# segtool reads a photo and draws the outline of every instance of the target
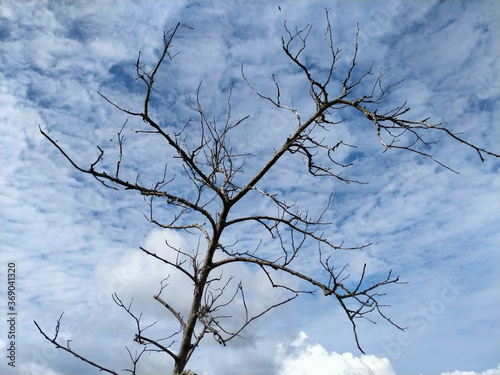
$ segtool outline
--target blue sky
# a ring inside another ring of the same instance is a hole
[[[80,162],[88,166],[98,156],[97,144],[107,151],[102,167],[113,170],[117,148],[109,141],[128,118],[99,97],[97,90],[128,109],[140,108],[144,90],[134,75],[138,50],[145,63],[153,64],[162,46],[163,31],[181,22],[195,29],[181,29],[172,47],[178,54],[159,75],[155,117],[171,132],[196,115],[188,103],[202,80],[202,103],[212,116],[224,119],[229,86],[233,85],[233,116],[252,116],[231,140],[233,148],[264,157],[285,140],[295,120],[254,95],[240,76],[241,62],[250,81],[262,90],[273,90],[271,74],[275,73],[282,89],[282,101],[299,110],[305,119],[314,112],[305,81],[287,59],[279,45],[285,19],[290,27],[314,24],[306,51],[309,64],[320,70],[326,55],[324,49],[325,7],[329,8],[336,47],[343,49],[338,75],[351,60],[357,22],[360,28],[358,61],[360,73],[375,60],[375,72],[384,67],[387,81],[406,80],[392,91],[389,106],[407,99],[414,119],[430,117],[481,146],[499,153],[499,3],[494,1],[261,2],[113,1],[2,1],[0,8],[1,68],[0,124],[1,182],[0,196],[2,281],[9,261],[16,261],[18,273],[18,366],[13,372],[2,357],[1,374],[90,374],[98,371],[54,348],[37,332],[33,319],[51,334],[61,311],[65,311],[60,334],[84,355],[118,371],[130,365],[125,346],[133,347],[134,322],[110,300],[115,290],[125,302],[133,297],[136,310],[165,329],[176,328],[153,297],[167,271],[137,250],[140,245],[163,252],[165,239],[184,248],[196,247],[197,238],[155,228],[143,218],[148,209],[142,198],[130,192],[108,190],[92,178],[79,175],[39,133],[38,125],[48,132]],[[476,152],[444,138],[429,151],[460,174],[454,173],[414,154],[383,150],[370,124],[348,111],[333,114],[346,122],[327,135],[359,146],[356,150],[339,150],[339,158],[354,162],[345,175],[370,183],[346,185],[336,180],[308,178],[299,158],[291,156],[281,161],[261,185],[306,203],[312,212],[320,209],[331,191],[334,199],[326,217],[333,223],[330,238],[352,245],[374,242],[365,252],[338,254],[337,264],[349,263],[353,277],[366,261],[372,278],[391,270],[409,283],[387,289],[388,313],[394,321],[409,328],[404,334],[384,322],[359,322],[359,335],[366,357],[357,350],[348,320],[335,302],[317,296],[306,296],[256,322],[240,339],[223,348],[207,337],[188,366],[200,374],[306,374],[306,367],[316,374],[500,374],[499,223],[499,163],[491,157],[481,164]],[[129,119],[123,170],[134,179],[140,168],[143,183],[153,183],[169,161],[169,173],[183,174],[164,145],[149,137],[138,137],[130,130],[142,127],[138,119]],[[258,306],[271,300],[265,277],[251,269],[235,267],[228,270],[246,280]],[[189,301],[189,289],[172,273],[169,291],[181,311]],[[143,374],[153,374],[173,366],[169,357],[150,356],[143,361]],[[253,246],[263,233],[251,229],[230,234],[244,246]],[[314,248],[304,248],[304,267],[314,272]],[[249,159],[243,179],[263,163],[258,157]],[[264,204],[244,199],[241,209],[267,210]],[[0,351],[6,348],[5,324],[1,324]],[[2,283],[2,317],[5,317],[5,283]],[[180,178],[171,187],[186,190]]]

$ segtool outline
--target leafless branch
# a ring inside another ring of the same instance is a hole
[[[115,292],[112,296],[113,300],[118,306],[122,308],[135,320],[137,329],[137,333],[135,336],[134,341],[140,344],[145,345],[148,343],[158,348],[159,350],[168,354],[175,360],[177,359],[177,355],[167,347],[160,344],[158,339],[154,340],[144,336],[142,333],[147,329],[155,325],[155,322],[143,328],[141,327],[140,320],[142,316],[142,312],[138,318],[131,310],[133,299],[128,306],[125,306],[121,300]],[[179,331],[169,336],[168,338],[172,337],[181,331]],[[146,351],[151,351],[151,349],[146,348]]]
[[[134,354],[127,348],[134,367],[128,371],[135,375],[138,361],[145,352],[166,352],[174,361],[173,374],[181,374],[196,348],[208,332],[222,345],[239,335],[251,323],[273,309],[281,307],[304,293],[313,293],[318,289],[338,302],[351,323],[357,346],[361,350],[355,319],[360,318],[373,322],[372,316],[377,315],[399,329],[404,330],[385,314],[381,291],[387,286],[403,283],[389,271],[387,277],[368,286],[365,265],[357,282],[351,282],[347,264],[335,269],[333,257],[339,250],[360,251],[372,243],[345,247],[343,241],[335,241],[327,235],[326,227],[331,224],[325,219],[331,203],[331,195],[320,214],[312,214],[267,188],[263,188],[261,181],[272,173],[285,154],[303,158],[306,172],[315,177],[330,177],[346,183],[364,183],[343,174],[353,164],[342,159],[339,150],[357,147],[341,139],[331,140],[322,135],[345,122],[334,117],[333,112],[351,111],[374,124],[374,135],[386,150],[393,149],[405,150],[425,157],[452,171],[451,167],[435,159],[427,148],[438,140],[427,141],[426,134],[442,134],[475,150],[483,162],[486,155],[496,157],[500,155],[473,144],[442,125],[429,123],[427,118],[418,122],[408,117],[410,110],[406,103],[382,111],[392,89],[403,81],[392,84],[384,84],[385,72],[374,73],[374,62],[366,71],[358,72],[359,25],[355,36],[353,57],[349,60],[343,77],[336,77],[336,69],[341,57],[341,50],[335,48],[329,14],[326,9],[326,29],[324,34],[326,58],[322,58],[323,70],[311,69],[305,61],[313,25],[292,28],[285,22],[281,45],[291,64],[308,82],[307,93],[315,110],[304,117],[293,103],[285,103],[285,97],[279,74],[270,74],[272,94],[264,93],[254,86],[241,65],[242,79],[256,95],[279,110],[291,112],[295,118],[287,136],[267,160],[261,160],[262,167],[252,175],[245,168],[246,159],[260,157],[233,149],[230,139],[251,116],[234,117],[232,104],[233,88],[228,89],[227,112],[220,122],[202,106],[202,83],[198,87],[195,98],[188,97],[194,114],[170,131],[156,120],[150,105],[153,96],[157,95],[155,83],[160,67],[173,59],[177,53],[171,52],[173,38],[180,27],[187,27],[179,23],[163,35],[163,49],[154,65],[148,68],[139,55],[135,64],[137,79],[146,86],[141,110],[129,110],[99,93],[106,101],[125,114],[142,119],[146,128],[134,131],[136,136],[154,136],[161,140],[181,167],[179,175],[171,175],[166,162],[161,180],[147,187],[139,183],[139,175],[134,172],[135,182],[129,182],[123,175],[124,164],[125,122],[112,141],[119,151],[113,172],[100,171],[105,151],[100,147],[94,161],[83,167],[40,127],[40,132],[79,172],[91,175],[107,188],[131,190],[140,193],[150,208],[146,220],[162,228],[198,235],[198,247],[188,250],[175,247],[166,241],[168,256],[161,256],[140,246],[141,251],[187,277],[193,293],[189,313],[184,316],[162,297],[168,277],[161,281],[159,292],[152,297],[165,307],[179,324],[179,330],[161,339],[146,337],[143,332],[156,324],[141,327],[141,317],[132,313],[132,301],[127,306],[113,293],[113,300],[135,320],[137,330],[134,341],[144,346],[140,352]],[[273,288],[278,288],[288,295],[253,312],[247,289],[231,275],[224,275],[224,268],[233,263],[255,265],[264,273]],[[262,251],[262,237],[243,250],[239,242],[227,240],[226,230],[253,224],[270,236],[276,251]],[[319,248],[317,268],[322,272],[314,275],[303,271],[298,261],[301,250],[313,243]],[[276,210],[255,214],[235,207],[247,195],[270,205]],[[52,343],[102,371],[116,374],[75,353],[67,344],[63,346],[57,342],[62,313],[56,325],[55,337],[51,339],[36,325],[44,337]],[[234,329],[225,323],[232,315],[230,306],[239,306],[243,320]],[[166,218],[158,219],[156,209],[159,203],[171,208]],[[298,283],[291,285],[281,282],[277,275],[291,277]],[[184,186],[186,190],[170,188],[174,186]],[[180,339],[173,350],[177,334]],[[161,344],[165,340],[173,340],[170,344]]]
[[[40,327],[35,320],[34,323],[40,332],[44,337],[46,339],[56,346],[56,348],[61,349],[73,355],[77,358],[97,368],[101,371],[103,371],[111,374],[118,375],[118,373],[114,371],[104,367],[86,358],[72,350],[69,345],[65,346],[61,344],[57,341],[61,320],[64,313],[62,313],[57,321],[54,338],[51,339]]]
[[[128,348],[127,346],[126,349],[133,364],[133,368],[131,369],[123,369],[122,371],[132,372],[132,375],[136,375],[137,373],[137,365],[141,357],[146,351],[146,347],[142,347],[144,348],[138,353],[136,352],[133,356],[132,354]]]

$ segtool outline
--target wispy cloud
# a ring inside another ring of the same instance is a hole
[[[160,289],[160,281],[169,276],[166,292],[182,310],[189,301],[191,285],[138,250],[139,245],[165,252],[165,238],[191,251],[196,248],[198,238],[152,228],[144,217],[150,208],[132,193],[108,190],[92,178],[78,174],[37,131],[40,124],[79,162],[89,166],[99,155],[97,144],[106,151],[103,165],[109,172],[116,166],[117,147],[110,141],[128,118],[103,100],[98,91],[122,107],[140,111],[144,88],[134,75],[139,50],[146,67],[155,63],[162,45],[162,33],[181,21],[195,30],[183,29],[174,43],[175,57],[158,76],[158,91],[152,104],[155,117],[170,131],[177,131],[190,119],[198,121],[190,103],[201,81],[201,102],[209,115],[224,120],[231,85],[233,118],[251,116],[231,139],[233,148],[256,156],[246,158],[246,173],[238,177],[243,183],[293,130],[297,122],[292,114],[280,112],[255,95],[241,77],[241,64],[250,83],[270,96],[275,93],[271,73],[279,80],[282,100],[308,117],[315,110],[300,72],[288,62],[279,45],[285,19],[289,28],[314,24],[305,54],[318,73],[326,64],[324,47],[325,7],[329,7],[336,46],[344,50],[334,79],[338,82],[351,60],[357,22],[360,28],[359,75],[375,60],[375,72],[384,67],[387,83],[406,79],[392,90],[389,105],[399,105],[407,98],[415,119],[429,116],[484,147],[498,151],[499,127],[499,4],[495,2],[163,2],[31,2],[3,1],[0,9],[1,25],[1,230],[2,262],[16,260],[19,271],[20,344],[19,361],[24,373],[87,374],[89,367],[51,347],[36,330],[33,319],[50,332],[63,310],[61,335],[92,359],[119,370],[130,361],[123,345],[133,345],[134,323],[110,298],[114,291],[147,319],[166,331],[177,328],[152,296]],[[429,152],[461,174],[457,175],[415,155],[383,151],[371,124],[343,109],[333,116],[346,122],[321,135],[332,145],[341,140],[359,147],[340,149],[335,156],[354,165],[343,170],[344,176],[370,183],[361,185],[304,177],[304,162],[296,155],[287,156],[261,184],[288,199],[306,202],[311,214],[318,214],[332,193],[332,205],[325,215],[332,224],[329,237],[352,246],[373,242],[364,252],[335,253],[336,265],[355,277],[367,262],[368,279],[384,276],[389,269],[410,283],[386,291],[387,314],[409,330],[401,332],[383,324],[360,323],[360,340],[368,356],[358,356],[349,323],[334,302],[315,294],[276,311],[258,322],[226,349],[207,339],[193,359],[192,368],[204,368],[207,374],[275,374],[296,371],[310,362],[321,367],[320,374],[335,366],[349,373],[443,373],[458,369],[484,375],[498,374],[499,352],[499,236],[498,164],[491,160],[480,164],[476,153],[446,140],[429,146]],[[144,127],[139,119],[128,119],[122,169],[128,178],[150,184],[160,180],[167,162],[169,176],[176,176],[170,188],[188,192],[180,166],[159,140],[130,131]],[[274,298],[265,276],[252,269],[234,267],[229,270],[255,297],[256,307],[265,306]],[[252,250],[264,239],[259,251],[272,253],[277,245],[256,226],[230,232],[224,240]],[[300,266],[307,271],[319,271],[316,246],[305,247]],[[153,355],[144,361],[144,374],[171,367],[170,359]],[[240,212],[269,212],[268,203],[253,198],[241,202]],[[157,217],[166,217],[172,212],[159,206]],[[3,324],[0,348],[6,345]],[[1,372],[10,370],[2,360]]]

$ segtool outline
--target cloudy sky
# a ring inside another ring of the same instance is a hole
[[[166,331],[176,328],[163,308],[151,298],[170,271],[143,255],[138,246],[165,253],[164,240],[186,249],[196,248],[197,238],[151,226],[144,217],[149,207],[133,192],[109,190],[92,178],[78,174],[40,133],[38,125],[51,134],[78,162],[88,166],[98,155],[97,145],[106,151],[103,168],[113,169],[117,149],[110,141],[128,118],[98,95],[97,90],[123,106],[140,112],[144,89],[134,76],[137,53],[149,67],[162,49],[162,33],[180,22],[194,29],[181,28],[172,48],[178,55],[162,69],[154,102],[155,118],[170,131],[177,131],[195,114],[188,101],[203,80],[201,99],[209,115],[224,121],[229,87],[233,86],[233,117],[251,116],[231,140],[234,147],[250,154],[246,171],[249,176],[295,127],[293,116],[279,111],[253,94],[240,75],[242,61],[249,80],[270,96],[273,92],[272,73],[280,84],[283,103],[299,110],[304,119],[314,111],[302,74],[290,64],[279,45],[285,19],[291,28],[314,24],[304,56],[315,70],[325,65],[325,7],[329,8],[335,45],[343,50],[332,91],[351,60],[357,23],[360,27],[358,65],[360,74],[375,60],[375,72],[384,67],[386,83],[406,80],[392,91],[388,105],[398,105],[407,98],[413,118],[440,122],[480,146],[499,153],[499,1],[256,2],[124,1],[2,1],[0,6],[1,68],[1,171],[1,275],[4,282],[8,261],[17,263],[17,368],[9,368],[5,359],[7,333],[3,324],[0,338],[2,374],[98,374],[97,370],[52,347],[37,331],[33,319],[52,335],[57,319],[64,310],[60,338],[72,340],[71,347],[96,362],[119,371],[130,366],[126,345],[133,351],[134,321],[112,302],[110,295],[116,291],[124,302],[134,298],[133,310]],[[346,262],[354,276],[366,262],[371,276],[380,276],[390,269],[408,283],[387,288],[383,302],[392,305],[384,311],[407,331],[403,333],[378,318],[376,325],[359,321],[359,337],[366,356],[357,350],[350,325],[335,301],[317,295],[303,296],[252,325],[242,338],[222,348],[208,336],[187,366],[201,375],[390,374],[500,374],[499,281],[499,163],[491,157],[482,164],[476,152],[445,138],[427,150],[460,174],[456,174],[414,154],[383,150],[370,124],[350,111],[338,112],[333,119],[346,121],[325,135],[331,144],[341,139],[359,148],[339,151],[339,159],[354,163],[344,174],[370,184],[344,184],[337,180],[308,178],[297,154],[279,163],[262,185],[304,204],[314,213],[333,192],[333,202],[327,213],[332,238],[353,246],[373,241],[373,245],[360,253],[337,254],[336,263],[341,268]],[[131,118],[125,127],[126,147],[123,170],[132,181],[139,171],[146,185],[161,177],[166,162],[182,177],[166,147],[153,138],[131,131],[142,127],[141,121]],[[235,268],[228,270],[244,281],[257,306],[281,297],[268,292],[265,276],[251,269]],[[181,310],[189,301],[190,288],[173,273],[166,294]],[[141,362],[141,374],[165,373],[173,365],[168,356],[152,355]],[[251,229],[230,235],[249,246],[263,234]],[[305,247],[304,263],[313,269],[315,246]],[[241,209],[266,209],[244,200]],[[5,285],[3,281],[1,312],[5,321]],[[175,188],[181,194],[185,185],[176,182]],[[278,244],[268,241],[269,252]]]

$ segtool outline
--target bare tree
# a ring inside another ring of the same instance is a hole
[[[387,276],[376,282],[365,281],[366,263],[362,268],[359,279],[352,283],[344,267],[335,267],[334,253],[340,250],[359,250],[371,245],[370,243],[349,247],[328,238],[323,228],[329,225],[325,218],[331,199],[322,213],[315,217],[276,193],[258,185],[262,178],[274,171],[277,163],[285,154],[300,155],[305,161],[308,173],[315,177],[328,176],[347,183],[356,182],[343,175],[342,171],[350,165],[336,159],[336,151],[341,147],[356,147],[338,140],[333,146],[316,137],[316,132],[339,124],[332,115],[334,110],[345,109],[359,113],[373,124],[373,132],[385,149],[399,149],[409,151],[430,159],[447,169],[451,169],[427,152],[426,133],[443,134],[477,151],[482,162],[487,155],[495,157],[499,155],[472,144],[440,124],[432,124],[426,119],[416,121],[405,118],[409,110],[405,102],[388,110],[381,110],[393,85],[383,83],[384,72],[374,75],[373,65],[361,75],[357,73],[358,38],[356,34],[354,54],[343,79],[332,79],[341,52],[334,47],[331,26],[327,10],[325,38],[331,61],[326,74],[316,75],[305,62],[306,45],[312,26],[290,29],[285,22],[281,45],[291,63],[302,72],[309,85],[309,95],[317,110],[305,119],[291,104],[282,103],[280,84],[275,75],[271,76],[275,91],[272,95],[265,94],[255,87],[241,65],[242,78],[258,96],[280,110],[291,112],[296,119],[294,130],[262,165],[261,169],[241,184],[246,159],[256,155],[236,153],[230,145],[230,137],[250,116],[232,120],[230,90],[227,102],[227,116],[222,125],[210,119],[202,106],[200,87],[192,104],[199,120],[196,126],[190,120],[175,133],[167,132],[151,113],[150,104],[155,91],[155,78],[163,63],[176,57],[171,52],[172,41],[181,28],[190,28],[179,23],[171,30],[164,33],[164,49],[152,70],[142,64],[140,53],[136,63],[137,78],[145,85],[143,108],[137,111],[124,108],[101,94],[105,100],[128,115],[142,119],[147,127],[134,133],[153,134],[161,138],[182,164],[184,172],[185,185],[195,189],[195,196],[190,198],[168,188],[173,180],[165,168],[162,179],[151,187],[141,183],[138,175],[134,183],[122,178],[121,166],[124,143],[124,125],[115,137],[119,152],[114,173],[99,170],[105,152],[99,147],[99,156],[88,166],[79,165],[59,144],[40,128],[41,132],[78,171],[92,176],[107,187],[118,190],[122,188],[140,193],[150,206],[149,221],[160,227],[178,231],[198,232],[203,243],[191,253],[166,243],[176,256],[174,261],[143,247],[142,251],[185,277],[194,286],[189,315],[185,317],[162,296],[168,280],[161,280],[159,292],[153,298],[166,308],[180,328],[166,338],[159,339],[148,335],[138,316],[114,293],[113,300],[132,317],[137,327],[134,341],[143,346],[141,351],[133,355],[127,347],[134,367],[126,370],[136,375],[136,365],[143,353],[150,351],[165,352],[174,362],[173,374],[181,374],[201,340],[209,333],[222,346],[239,335],[252,322],[272,310],[290,302],[302,294],[319,290],[325,295],[336,299],[350,321],[358,349],[362,351],[356,328],[356,318],[373,319],[372,315],[378,315],[396,328],[404,330],[387,316],[380,301],[385,286],[403,283],[388,270]],[[273,287],[284,291],[283,298],[258,311],[249,308],[243,280],[235,280],[234,275],[225,276],[221,270],[234,263],[252,264],[259,268]],[[265,255],[257,245],[251,250],[224,241],[223,232],[248,224],[260,226],[275,241],[277,254],[274,258]],[[297,257],[302,248],[312,243],[317,245],[317,261],[324,274],[309,275],[299,269]],[[234,208],[251,193],[275,206],[275,214],[247,214]],[[57,323],[54,338],[50,337],[35,323],[43,336],[57,347],[72,354],[100,370],[113,374],[118,373],[99,365],[72,350],[69,345],[57,340],[62,314]],[[229,328],[225,323],[225,308],[232,304],[239,305],[243,319],[237,328]],[[153,208],[158,199],[171,208],[171,218],[164,223],[156,219]],[[277,277],[280,273],[299,280],[300,288],[281,283]],[[371,76],[375,77],[367,93],[359,95],[360,84]]]

